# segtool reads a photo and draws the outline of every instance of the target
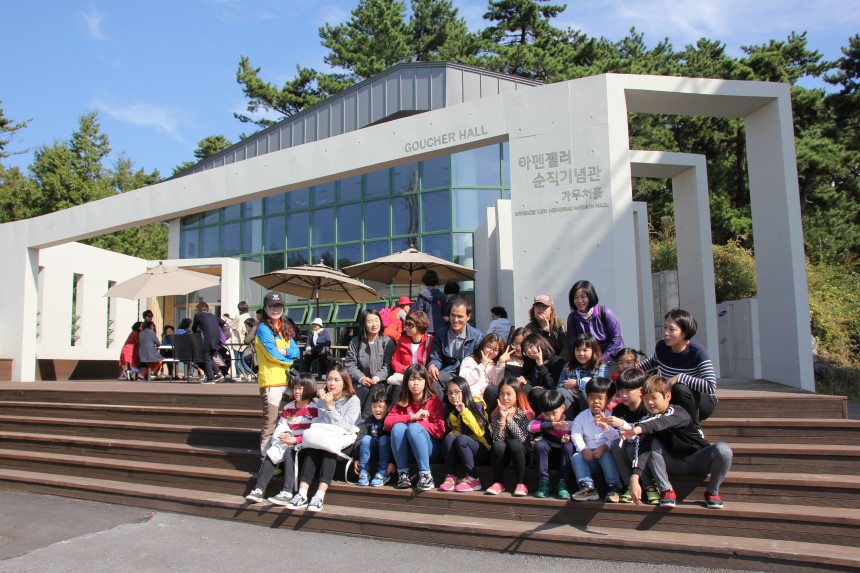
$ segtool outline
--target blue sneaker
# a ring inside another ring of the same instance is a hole
[[[359,473],[359,478],[357,484],[359,486],[367,486],[370,482],[369,472],[363,468]]]
[[[390,474],[386,471],[378,471],[375,475],[373,479],[369,484],[373,487],[380,487],[386,484],[390,479]]]

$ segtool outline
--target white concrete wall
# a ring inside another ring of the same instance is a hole
[[[64,244],[39,251],[40,280],[39,305],[39,333],[36,346],[37,358],[46,359],[101,360],[119,359],[120,350],[134,322],[140,320],[137,301],[122,299],[109,299],[103,296],[109,287],[109,280],[119,283],[145,271],[147,267],[145,260],[77,243]],[[72,333],[73,285],[75,273],[81,275],[78,285],[75,312],[78,316],[76,333],[79,337],[73,346],[71,342]],[[112,308],[112,324],[108,326],[108,303]],[[112,328],[111,341],[109,345],[107,328]]]

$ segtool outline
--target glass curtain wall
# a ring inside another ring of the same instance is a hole
[[[475,265],[473,233],[486,220],[486,209],[498,199],[510,197],[508,144],[502,143],[451,155],[372,172],[185,217],[180,224],[180,258],[229,256],[242,259],[242,296],[252,307],[261,305],[263,291],[249,277],[282,268],[321,261],[330,266],[340,268],[403,250],[412,245],[429,254],[467,266]],[[406,286],[393,287],[372,284],[379,292],[391,297],[405,294]],[[473,283],[461,283],[464,294],[471,294]],[[353,315],[345,311],[333,313],[332,320]]]

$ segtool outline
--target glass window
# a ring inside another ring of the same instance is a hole
[[[365,197],[377,197],[389,195],[389,169],[368,173],[365,177]]]
[[[219,226],[214,226],[212,227],[202,228],[200,231],[200,249],[199,256],[203,258],[214,257],[219,256]]]
[[[264,249],[267,251],[279,251],[285,248],[284,240],[285,234],[285,222],[283,214],[264,218]]]
[[[307,306],[302,306],[300,307],[294,307],[286,309],[285,313],[287,317],[294,321],[297,324],[304,324],[304,317],[307,311]]]
[[[501,198],[500,190],[493,189],[453,189],[454,215],[454,228],[458,230],[467,230],[471,231],[478,228],[486,219],[486,208],[494,205],[497,200]]]
[[[296,251],[288,251],[287,256],[287,266],[291,267],[309,264],[309,255],[307,250],[300,250]]]
[[[454,251],[454,255],[453,262],[470,268],[474,268],[474,239],[472,233],[453,233]]]
[[[180,236],[180,258],[198,258],[199,231],[195,230],[182,230]]]
[[[367,239],[386,237],[390,236],[389,229],[389,204],[387,200],[368,202],[364,204],[364,238]]]
[[[418,171],[418,163],[413,163],[393,168],[393,190],[394,194],[406,194],[418,191],[418,184],[419,178]]]
[[[190,215],[181,219],[181,226],[184,230],[184,228],[195,227],[199,225],[202,217],[201,214],[193,214],[195,215]]]
[[[361,244],[353,244],[349,245],[339,245],[337,248],[337,268],[340,269],[362,262],[361,251]]]
[[[264,272],[266,273],[285,268],[284,261],[284,252],[278,253],[272,253],[264,255]]]
[[[413,235],[419,233],[419,199],[418,195],[411,195],[406,197],[396,197],[391,200],[392,210],[392,235]]]
[[[262,219],[250,219],[242,222],[242,250],[244,254],[253,253],[257,253],[262,251],[263,223]]]
[[[203,213],[201,224],[205,225],[209,225],[216,224],[220,221],[220,210],[211,210]]]
[[[309,214],[306,212],[301,212],[286,215],[287,220],[286,224],[287,232],[287,248],[307,247],[309,239]]]
[[[287,210],[299,210],[308,208],[309,204],[309,188],[304,188],[286,192],[286,204]]]
[[[444,156],[422,161],[421,177],[421,185],[422,189],[429,189],[443,187],[448,187],[450,183],[450,156]]]
[[[316,304],[312,303],[309,314],[307,319],[307,323],[310,323],[312,321],[312,317],[314,318],[318,316],[322,319],[324,323],[331,322],[329,318],[331,314],[334,305],[330,303],[328,304],[320,304],[318,315],[316,309]]]
[[[422,194],[422,226],[424,232],[441,231],[450,229],[450,203],[449,190],[435,192]]]
[[[341,202],[356,201],[361,199],[361,184],[362,176],[358,175],[341,180],[338,183],[338,200]]]
[[[278,194],[264,198],[264,210],[265,214],[280,213],[284,212],[286,204],[285,196],[282,192]]]
[[[365,309],[373,309],[379,311],[388,306],[388,303],[384,301],[381,301],[377,302],[365,303]]]
[[[500,166],[499,145],[480,148],[458,153],[452,156],[453,172],[453,186],[500,186]]]
[[[221,235],[221,256],[233,256],[241,254],[241,233],[240,224],[239,222],[227,224],[222,226]]]
[[[509,187],[508,188],[504,188],[502,191],[502,198],[505,199],[510,199],[511,191]]]
[[[312,211],[311,216],[312,221],[311,223],[312,245],[330,244],[334,242],[334,228],[335,224],[334,217],[334,208],[326,208]]]
[[[239,220],[241,217],[241,204],[232,205],[232,206],[221,208],[221,220],[225,222]]]
[[[357,318],[358,304],[339,304],[333,319],[334,322],[354,322]]]
[[[316,264],[322,261],[326,266],[334,267],[334,247],[323,247],[312,249],[311,264]]]
[[[334,203],[335,183],[333,182],[315,186],[311,192],[311,199],[314,206],[330,205]]]
[[[392,239],[391,242],[392,253],[394,253],[406,250],[411,246],[418,248],[419,240],[419,236],[410,236],[412,237],[398,238]]]
[[[389,255],[390,253],[388,240],[379,241],[365,242],[364,247],[364,261],[368,261],[380,257]]]
[[[503,185],[509,188],[511,184],[510,167],[509,142],[502,142],[502,159]]]
[[[422,239],[422,251],[437,257],[448,260],[451,260],[451,246],[450,235],[446,233],[445,234],[425,236]]]
[[[361,240],[361,203],[355,203],[338,207],[337,212],[337,238],[338,242],[348,242]]]
[[[243,210],[243,217],[247,218],[252,217],[259,216],[263,214],[263,199],[257,199],[255,200],[246,202],[242,204]]]

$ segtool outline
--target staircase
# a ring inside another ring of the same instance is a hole
[[[860,421],[847,419],[845,399],[818,395],[732,390],[722,390],[716,416],[703,425],[708,440],[729,442],[734,451],[734,464],[720,491],[727,508],[709,511],[702,504],[705,480],[684,475],[673,480],[680,499],[676,508],[597,503],[580,503],[464,493],[416,492],[383,488],[363,488],[335,481],[321,513],[291,512],[267,504],[247,505],[242,497],[253,483],[251,473],[258,469],[259,398],[253,385],[187,386],[183,384],[73,382],[68,383],[0,384],[0,488],[74,497],[295,529],[332,532],[411,542],[559,556],[759,570],[857,571],[860,559]]]

